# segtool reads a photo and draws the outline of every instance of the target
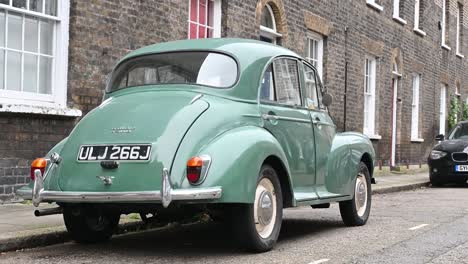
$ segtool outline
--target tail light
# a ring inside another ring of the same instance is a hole
[[[35,179],[35,175],[34,174],[35,170],[38,169],[41,171],[42,175],[44,175],[45,169],[47,165],[47,160],[43,158],[38,158],[34,160],[31,165],[30,174],[31,179],[33,180]]]
[[[190,184],[195,185],[201,184],[204,180],[207,174],[211,161],[211,157],[206,155],[201,155],[203,156],[198,156],[190,158],[187,163],[186,176]]]

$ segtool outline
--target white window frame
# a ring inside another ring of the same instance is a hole
[[[383,6],[377,3],[376,0],[366,0],[366,4],[371,7],[380,12],[383,11]]]
[[[35,17],[42,18],[55,22],[54,30],[53,53],[52,80],[51,95],[24,92],[20,91],[12,91],[4,89],[0,89],[0,104],[5,107],[0,108],[0,112],[18,112],[43,114],[51,114],[71,116],[81,116],[81,111],[73,109],[68,109],[66,105],[67,95],[68,54],[69,26],[70,0],[61,0],[57,1],[57,16],[52,16],[11,6],[12,0],[10,0],[10,5],[0,4],[0,9],[9,12],[13,12]],[[8,27],[8,19],[6,15],[5,27]],[[5,38],[7,38],[7,32],[5,32]],[[12,50],[6,47],[5,47],[6,50]],[[29,6],[29,0],[26,2]]]
[[[459,57],[464,58],[464,54],[463,56],[461,49],[462,47],[461,43],[462,45],[461,31],[462,33],[463,28],[461,25],[462,23],[461,18],[461,14],[463,11],[463,5],[459,4],[457,4],[457,8],[456,27],[456,55]]]
[[[419,28],[420,22],[420,16],[421,4],[421,0],[415,0],[414,13],[414,27],[413,29],[415,33],[422,36],[426,36],[426,33],[422,30]]]
[[[411,131],[411,141],[414,142],[423,142],[423,139],[421,138],[419,126],[420,110],[420,95],[421,79],[421,75],[419,74],[415,74],[414,76],[413,74],[412,85],[412,110]]]
[[[267,26],[260,25],[260,36],[270,39],[272,44],[277,44],[277,39],[283,36],[279,33],[277,31],[277,23],[274,14],[273,10],[269,4],[267,3],[265,6],[270,15],[273,22],[273,28],[265,27]]]
[[[196,25],[196,31],[197,40],[199,37],[199,26],[205,27],[205,39],[208,34],[208,29],[213,29],[213,34],[211,38],[221,38],[221,29],[222,9],[222,0],[197,0],[197,19],[199,14],[198,8],[200,1],[206,1],[206,6],[207,6],[205,14],[205,21],[208,22],[208,2],[212,2],[213,6],[213,26],[211,27],[206,24],[201,24],[197,21],[191,21],[191,1],[193,0],[188,0],[189,7],[188,14],[188,21],[187,19],[188,25],[187,38],[190,38],[190,25],[192,24]]]
[[[441,44],[442,48],[444,48],[448,50],[451,50],[451,48],[447,45],[446,40],[446,25],[447,21],[446,14],[446,2],[450,0],[442,0],[442,8],[441,31]]]
[[[323,36],[319,34],[312,32],[308,32],[307,37],[307,49],[306,60],[310,63],[315,66],[319,75],[321,80],[323,80],[323,43]],[[311,55],[310,53],[311,48],[310,46],[314,41],[317,42],[317,53],[315,58],[312,53]]]
[[[447,85],[445,84],[441,84],[440,92],[439,111],[439,134],[446,134],[445,130],[446,128],[446,117],[447,119],[446,112],[446,97]]]
[[[373,58],[366,58],[364,65],[364,108],[363,133],[372,139],[381,139],[381,136],[377,135],[375,129],[376,95],[377,58]]]
[[[401,17],[400,16],[400,9],[401,1],[399,0],[394,0],[393,3],[393,19],[398,22],[402,24],[402,25],[406,25],[407,23],[407,21]]]

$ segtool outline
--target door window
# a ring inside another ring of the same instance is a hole
[[[305,88],[305,92],[306,106],[310,109],[318,109],[319,107],[319,102],[321,99],[321,93],[319,89],[318,90],[319,85],[317,82],[317,75],[315,70],[311,67],[305,64],[304,65],[304,70]]]
[[[281,58],[274,61],[273,64],[274,77],[276,92],[276,102],[287,105],[301,105],[301,102],[299,88],[299,80],[298,69],[296,60],[292,59]]]

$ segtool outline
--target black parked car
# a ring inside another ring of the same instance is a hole
[[[441,141],[436,145],[435,145],[428,158],[428,162],[430,173],[430,181],[433,186],[440,186],[447,183],[455,183],[462,184],[467,182],[468,178],[468,121],[464,121],[458,123],[454,129],[449,134],[447,138],[444,138],[444,135],[438,135],[435,140]]]

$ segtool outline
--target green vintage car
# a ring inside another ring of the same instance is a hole
[[[281,47],[253,40],[237,39],[207,39],[203,40],[185,40],[152,45],[131,52],[118,63],[109,77],[103,102],[80,121],[69,136],[56,145],[45,157],[34,161],[31,168],[32,183],[17,192],[26,199],[32,199],[34,205],[44,202],[55,202],[59,208],[35,211],[37,216],[63,212],[65,224],[72,238],[77,242],[90,243],[109,239],[118,224],[121,214],[139,213],[145,218],[150,212],[155,217],[200,210],[223,217],[246,248],[256,251],[267,251],[273,247],[279,235],[283,208],[302,206],[325,209],[333,202],[338,202],[344,224],[351,226],[364,225],[368,219],[371,205],[371,185],[375,154],[369,138],[358,133],[338,133],[327,109],[332,99],[324,90],[313,66],[294,52]]]

